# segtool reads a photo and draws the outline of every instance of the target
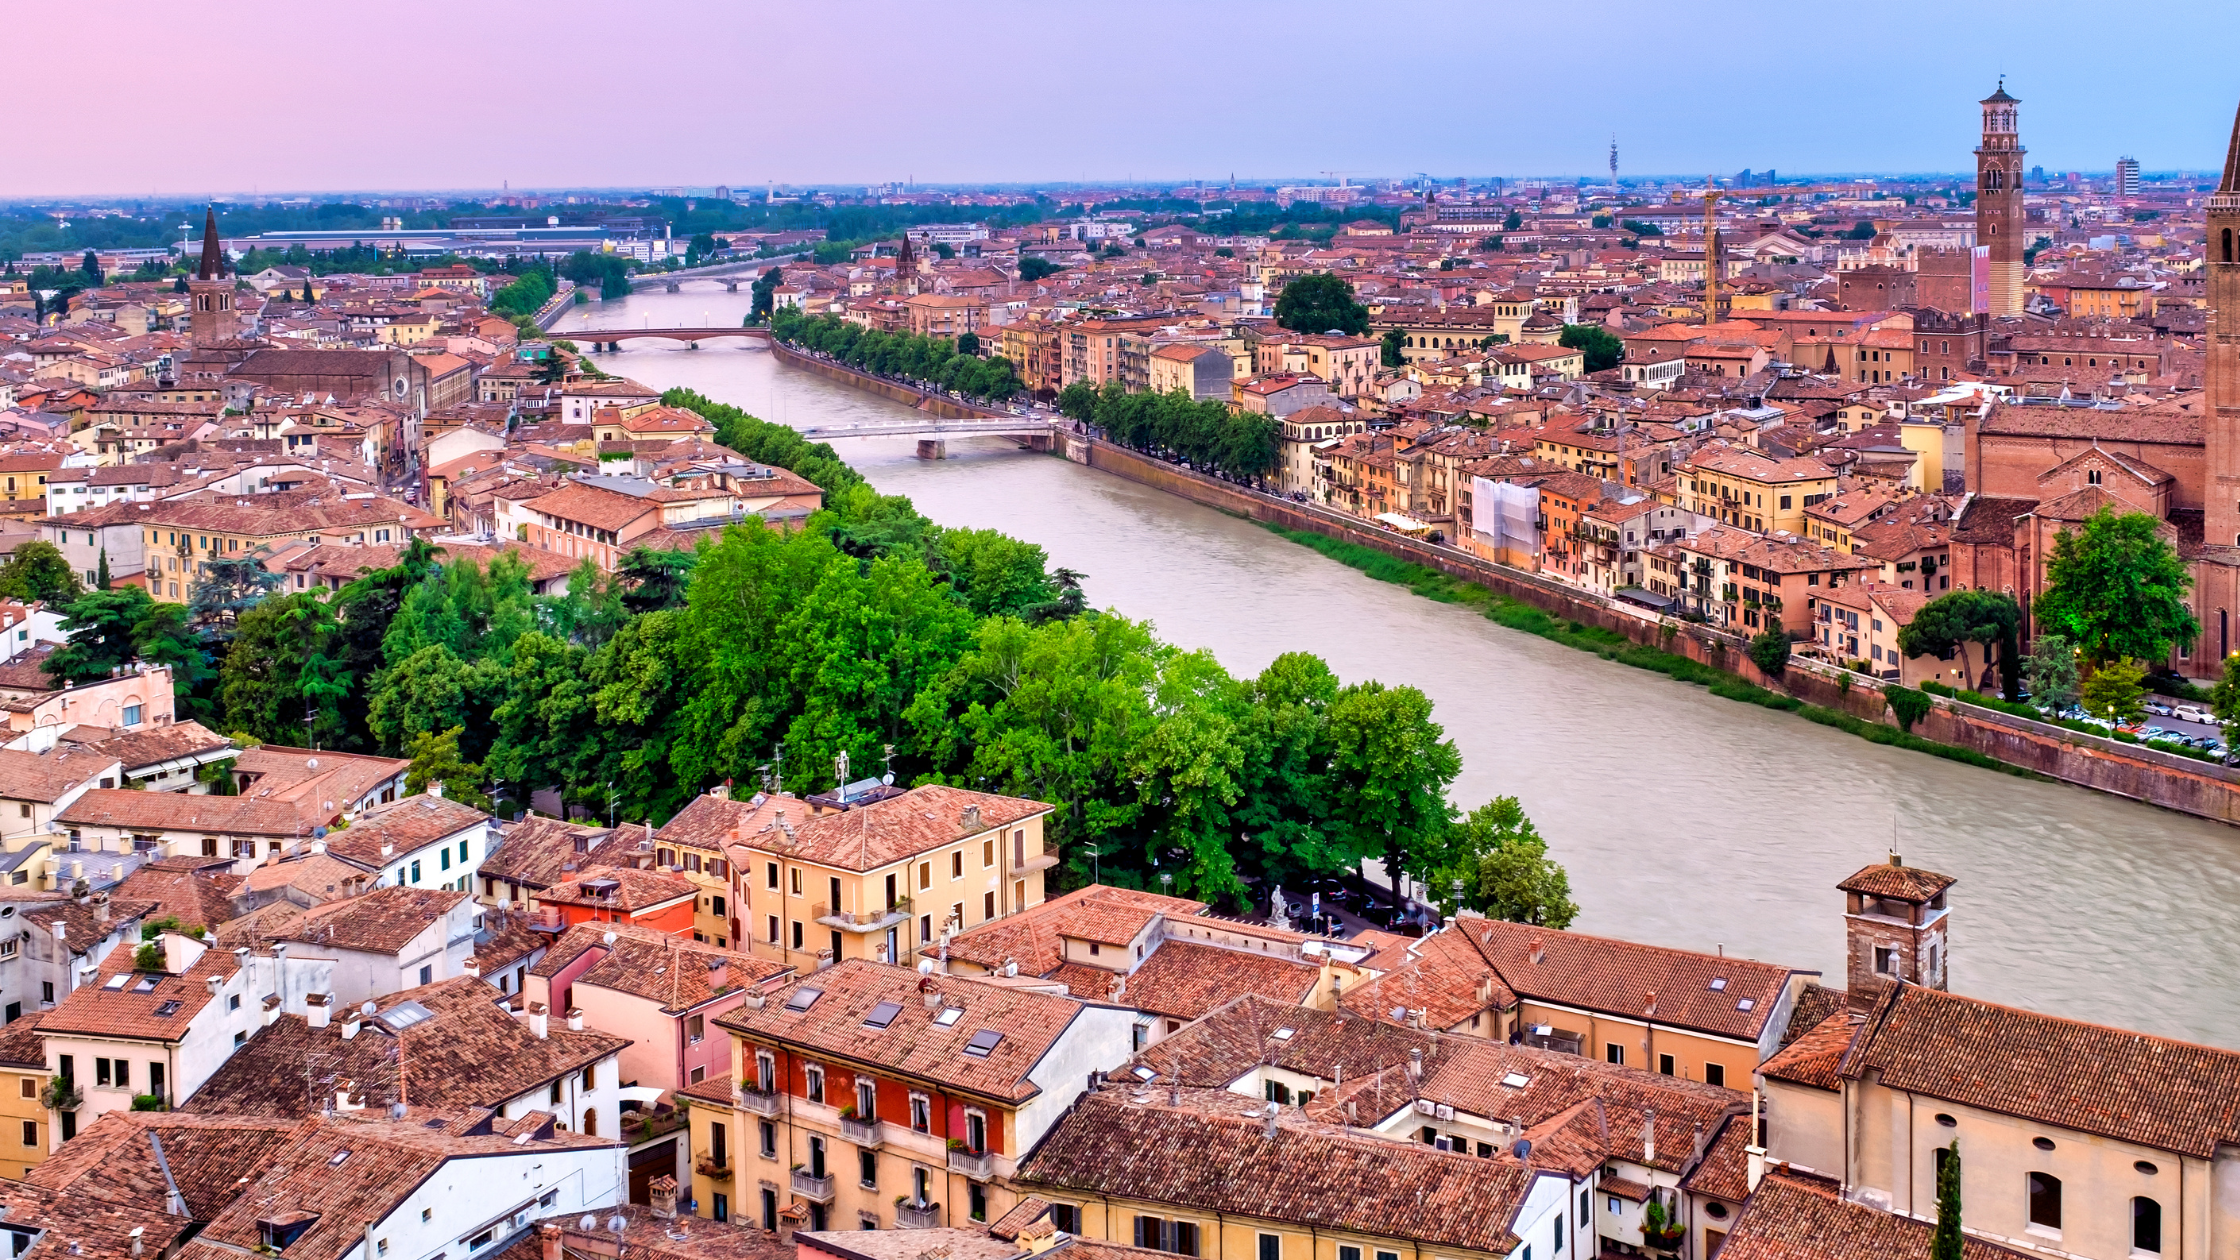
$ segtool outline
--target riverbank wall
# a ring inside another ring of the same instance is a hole
[[[1658,648],[1803,702],[1882,726],[1901,728],[1877,680],[1812,661],[1793,660],[1778,678],[1767,675],[1748,659],[1745,639],[1704,624],[1686,623],[1626,608],[1560,582],[1377,527],[1329,509],[1259,494],[1092,437],[1066,433],[1055,448],[1067,460],[1246,519],[1354,543],[1534,607],[1560,619],[1617,633],[1636,644]],[[1931,707],[1912,727],[1913,734],[2066,783],[2233,825],[2240,825],[2240,770],[2012,716],[1963,702],[1933,697]],[[772,342],[781,362],[913,407],[947,406],[947,419],[1004,414],[967,406],[826,362]]]
[[[923,391],[830,362],[792,348],[773,339],[768,343],[770,351],[783,365],[812,373],[851,387],[879,395],[929,415],[945,419],[1003,418],[1010,413],[972,406],[944,396]]]
[[[1746,641],[1711,627],[1636,614],[1560,583],[1376,527],[1319,507],[1269,498],[1096,439],[1068,435],[1063,453],[1073,461],[1237,516],[1354,543],[1492,591],[1566,620],[1615,632],[1634,642],[1662,649],[1805,702],[1893,728],[1900,726],[1876,680],[1814,662],[1794,660],[1778,679],[1767,675],[1746,657]],[[2070,784],[2240,826],[2240,770],[2036,722],[1959,701],[1934,698],[1931,710],[1914,723],[1912,733]]]

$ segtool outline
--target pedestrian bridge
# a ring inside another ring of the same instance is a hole
[[[663,339],[688,343],[694,349],[700,341],[729,337],[735,337],[768,342],[770,334],[766,328],[718,327],[579,329],[554,328],[549,335],[581,344],[588,343],[594,352],[614,352],[621,341],[637,339]]]

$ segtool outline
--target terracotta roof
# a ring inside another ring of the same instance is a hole
[[[373,806],[357,816],[348,829],[330,832],[325,841],[329,854],[377,871],[386,863],[491,822],[490,814],[448,798],[420,794]]]
[[[1434,1030],[1451,1028],[1488,1009],[1502,1009],[1514,1004],[1517,996],[1464,935],[1445,930],[1424,938],[1414,957],[1399,963],[1370,983],[1350,985],[1341,1003],[1346,1010],[1366,1018],[1405,1024],[1413,1011],[1424,1010],[1425,1025]]]
[[[2007,1007],[1912,985],[1898,985],[1877,1005],[1842,1069],[1847,1080],[1879,1070],[1883,1087],[1939,1098],[2033,1121],[2206,1159],[2222,1144],[2240,1144],[2240,1052],[2192,1044]]]
[[[949,957],[993,969],[1015,960],[1024,975],[1051,976],[1063,961],[1061,936],[1096,940],[1100,943],[1133,920],[1137,931],[1155,915],[1193,918],[1206,912],[1206,903],[1116,887],[1093,884],[1008,916],[984,922],[951,938]],[[1134,930],[1112,943],[1124,944],[1134,939]]]
[[[595,1031],[570,1031],[562,1020],[551,1019],[546,1038],[537,1038],[526,1020],[506,1011],[504,997],[478,978],[462,976],[380,997],[375,1015],[362,1020],[355,1035],[345,1040],[341,1010],[326,1028],[313,1028],[303,1016],[284,1014],[239,1046],[181,1108],[200,1115],[312,1116],[334,1105],[333,1095],[312,1096],[302,1066],[315,1057],[334,1078],[334,1088],[376,1111],[397,1100],[399,1063],[403,1068],[404,1102],[442,1108],[497,1107],[621,1052],[631,1040]],[[382,1017],[382,1011],[404,1011],[407,1002],[421,1007],[401,1029]]]
[[[1751,1118],[1745,1114],[1727,1119],[1707,1148],[1701,1161],[1683,1180],[1683,1186],[1693,1192],[1741,1205],[1749,1196],[1747,1148],[1751,1140]]]
[[[1869,865],[1837,884],[1838,889],[1870,896],[1891,898],[1918,904],[1925,903],[1957,882],[1955,878],[1916,867],[1899,865],[1894,862]]]
[[[1341,1128],[1311,1122],[1296,1110],[1284,1112],[1272,1137],[1262,1121],[1243,1114],[1262,1107],[1260,1100],[1219,1091],[1185,1091],[1181,1107],[1169,1105],[1167,1091],[1108,1089],[1083,1095],[1019,1170],[1022,1188],[1051,1187],[1421,1242],[1507,1255],[1520,1242],[1507,1229],[1534,1178],[1524,1165],[1506,1157],[1480,1158],[1409,1143],[1357,1136]]]
[[[2037,500],[1971,495],[1956,522],[1950,540],[1955,543],[1989,544],[2004,547],[2014,546],[2015,520],[2028,514],[2036,505]]]
[[[1866,1205],[1847,1202],[1831,1186],[1776,1171],[1761,1182],[1734,1223],[1720,1252],[1721,1260],[1888,1260],[1892,1257],[1929,1255],[1934,1222],[1904,1217]],[[2009,1250],[1972,1237],[1963,1239],[1962,1260],[2010,1260],[2030,1253]]]
[[[112,909],[125,900],[153,902],[152,918],[173,918],[189,930],[218,927],[236,915],[231,893],[234,884],[232,859],[172,856],[145,863],[112,888]]]
[[[136,971],[134,949],[118,948],[102,963],[98,979],[67,994],[55,1008],[45,1013],[43,1026],[49,1034],[81,1034],[172,1042],[184,1039],[193,1018],[216,997],[205,981],[211,978],[229,980],[239,969],[235,955],[224,949],[209,947],[181,973]],[[121,986],[111,984],[118,976],[125,979]]]
[[[729,1108],[736,1105],[732,1076],[727,1072],[719,1076],[707,1077],[700,1082],[686,1085],[674,1091],[676,1097],[714,1103],[723,1108]]]
[[[117,735],[93,746],[93,751],[117,758],[127,773],[148,768],[170,761],[219,751],[232,746],[232,741],[191,720],[186,720]]]
[[[565,904],[628,912],[648,909],[697,894],[699,886],[679,875],[627,867],[594,866],[579,872],[573,879],[556,884],[541,892],[539,900],[547,904]],[[585,887],[592,881],[613,885],[609,891]]]
[[[612,829],[584,825],[533,815],[518,822],[500,825],[499,837],[478,868],[479,875],[519,884],[527,888],[541,890],[572,876],[578,864],[588,865],[601,856],[598,849],[617,833]],[[579,840],[585,845],[582,854],[576,850]]]
[[[2206,395],[2194,392],[2146,405],[2112,408],[1994,403],[1976,425],[1981,436],[2010,435],[2156,444],[2198,447],[2202,442],[2202,421]]]
[[[199,832],[228,836],[270,836],[292,838],[308,835],[313,827],[296,809],[282,803],[248,797],[90,788],[57,817],[66,826],[112,827],[129,830]]]
[[[0,1028],[0,1067],[43,1072],[49,1069],[41,1030],[42,1012],[33,1012],[19,1017]]]
[[[158,908],[158,902],[99,895],[80,903],[58,892],[40,901],[24,905],[22,917],[50,935],[58,924],[64,931],[62,943],[72,955],[83,955],[113,932],[137,938],[136,926]]]
[[[357,897],[332,902],[307,910],[274,938],[299,943],[324,948],[393,955],[406,948],[413,939],[432,926],[444,922],[454,908],[470,899],[469,894],[456,891],[392,885],[374,888]]]
[[[642,927],[603,923],[574,925],[552,945],[533,973],[548,977],[576,963],[587,951],[601,954],[573,983],[605,988],[653,1001],[666,1011],[677,1014],[707,1002],[723,993],[751,988],[792,971],[792,966]],[[721,964],[722,989],[716,988],[716,965]]]
[[[81,753],[65,757],[38,754],[14,749],[0,749],[0,796],[10,800],[52,803],[61,796],[117,765],[117,759]]]
[[[657,1217],[650,1207],[630,1202],[597,1209],[594,1230],[581,1229],[579,1216],[564,1215],[544,1221],[518,1243],[497,1253],[491,1260],[544,1260],[544,1233],[559,1234],[560,1255],[583,1258],[602,1256],[657,1257],[661,1260],[796,1260],[795,1241],[748,1224],[721,1222],[683,1212],[672,1218]],[[618,1218],[625,1223],[619,1237],[608,1226]],[[919,1260],[915,1252],[898,1260]],[[687,1185],[683,1198],[691,1196]],[[920,1251],[927,1243],[920,1239]]]
[[[409,768],[410,760],[268,745],[243,750],[235,761],[236,774],[252,776],[244,798],[288,803],[312,823],[322,826],[391,779],[401,777]]]
[[[1757,1040],[1795,970],[1750,960],[1703,954],[1463,915],[1454,930],[1465,931],[1510,988],[1522,997],[1637,1019],[1652,1013],[1656,1022],[1736,1039]],[[1537,945],[1541,961],[1531,959]]]
[[[1191,1020],[1242,995],[1253,994],[1304,1005],[1321,976],[1318,964],[1169,939],[1162,942],[1127,979],[1126,1004],[1151,1013]]]
[[[1054,806],[1036,801],[940,785],[925,785],[891,799],[799,821],[789,835],[773,821],[737,841],[754,849],[843,870],[866,871],[1050,812]],[[977,810],[976,821],[968,821],[967,812]]]
[[[1076,1000],[983,983],[957,976],[921,976],[909,970],[856,959],[842,962],[769,994],[762,1008],[739,1007],[717,1016],[716,1023],[756,1041],[784,1044],[805,1053],[873,1064],[890,1072],[1005,1101],[1022,1103],[1043,1091],[1028,1075],[1084,1008]],[[901,1006],[886,1029],[866,1028],[865,1018],[883,1001]],[[986,1055],[966,1055],[967,1044],[986,1030],[1002,1037]],[[947,1007],[963,1012],[945,1025],[934,1022]],[[805,1010],[793,1010],[810,992],[818,993]],[[941,1002],[929,1007],[926,993],[939,993]]]

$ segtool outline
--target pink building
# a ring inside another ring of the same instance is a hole
[[[729,1039],[713,1028],[714,1016],[740,1005],[749,993],[791,977],[793,967],[646,928],[586,922],[565,931],[528,975],[524,996],[580,1018],[586,1027],[632,1040],[620,1057],[623,1084],[669,1092],[731,1071]]]

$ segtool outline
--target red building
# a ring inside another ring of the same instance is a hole
[[[591,868],[573,880],[555,886],[537,898],[553,926],[562,929],[585,923],[618,923],[635,925],[689,937],[693,929],[698,887],[683,877],[662,872],[627,868]]]

